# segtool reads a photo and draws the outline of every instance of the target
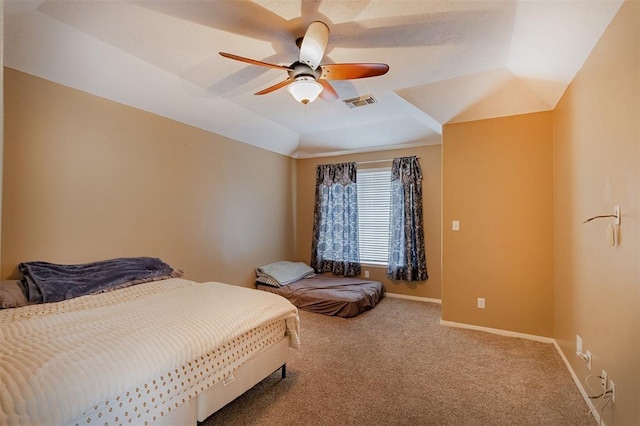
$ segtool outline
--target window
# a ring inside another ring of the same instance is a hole
[[[358,219],[360,262],[365,263],[386,265],[388,261],[388,255],[390,204],[390,192],[391,168],[378,169],[369,169],[357,170]]]

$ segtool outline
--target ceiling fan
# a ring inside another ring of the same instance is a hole
[[[304,36],[296,40],[300,50],[299,60],[288,66],[272,64],[224,52],[219,52],[220,56],[254,65],[285,70],[288,74],[288,78],[281,82],[255,93],[255,95],[263,95],[286,86],[289,93],[299,102],[306,104],[312,102],[318,97],[328,101],[338,100],[338,94],[327,80],[346,80],[371,77],[383,75],[389,71],[389,65],[380,63],[359,63],[321,64],[328,41],[329,35],[329,27],[321,21],[314,21],[309,26]]]

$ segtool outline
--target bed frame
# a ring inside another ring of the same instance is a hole
[[[241,366],[230,376],[224,380],[217,383],[194,399],[187,402],[178,409],[164,415],[158,425],[195,424],[204,420],[247,391],[277,370],[281,368],[282,378],[286,378],[286,363],[289,351],[289,337],[285,336],[280,341],[269,347],[263,349]]]

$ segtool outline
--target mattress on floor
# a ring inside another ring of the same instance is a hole
[[[284,286],[278,287],[257,283],[258,289],[283,296],[300,309],[332,316],[353,317],[375,306],[383,298],[385,290],[381,282],[352,278],[325,276],[308,277]]]

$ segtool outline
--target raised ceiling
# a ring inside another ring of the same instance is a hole
[[[621,0],[529,1],[372,0],[136,1],[54,0],[50,1],[10,0],[4,3],[4,65],[24,72],[276,152],[298,158],[440,143],[443,124],[552,110],[621,5]],[[289,65],[299,57],[295,41],[315,19],[327,23],[331,32],[324,63],[381,62],[389,64],[391,70],[383,77],[333,82],[341,99],[332,103],[318,100],[305,106],[294,101],[284,88],[259,97],[252,94],[284,79],[283,70],[257,67],[222,58],[219,50],[271,63]],[[371,94],[378,102],[350,110],[342,100]]]

